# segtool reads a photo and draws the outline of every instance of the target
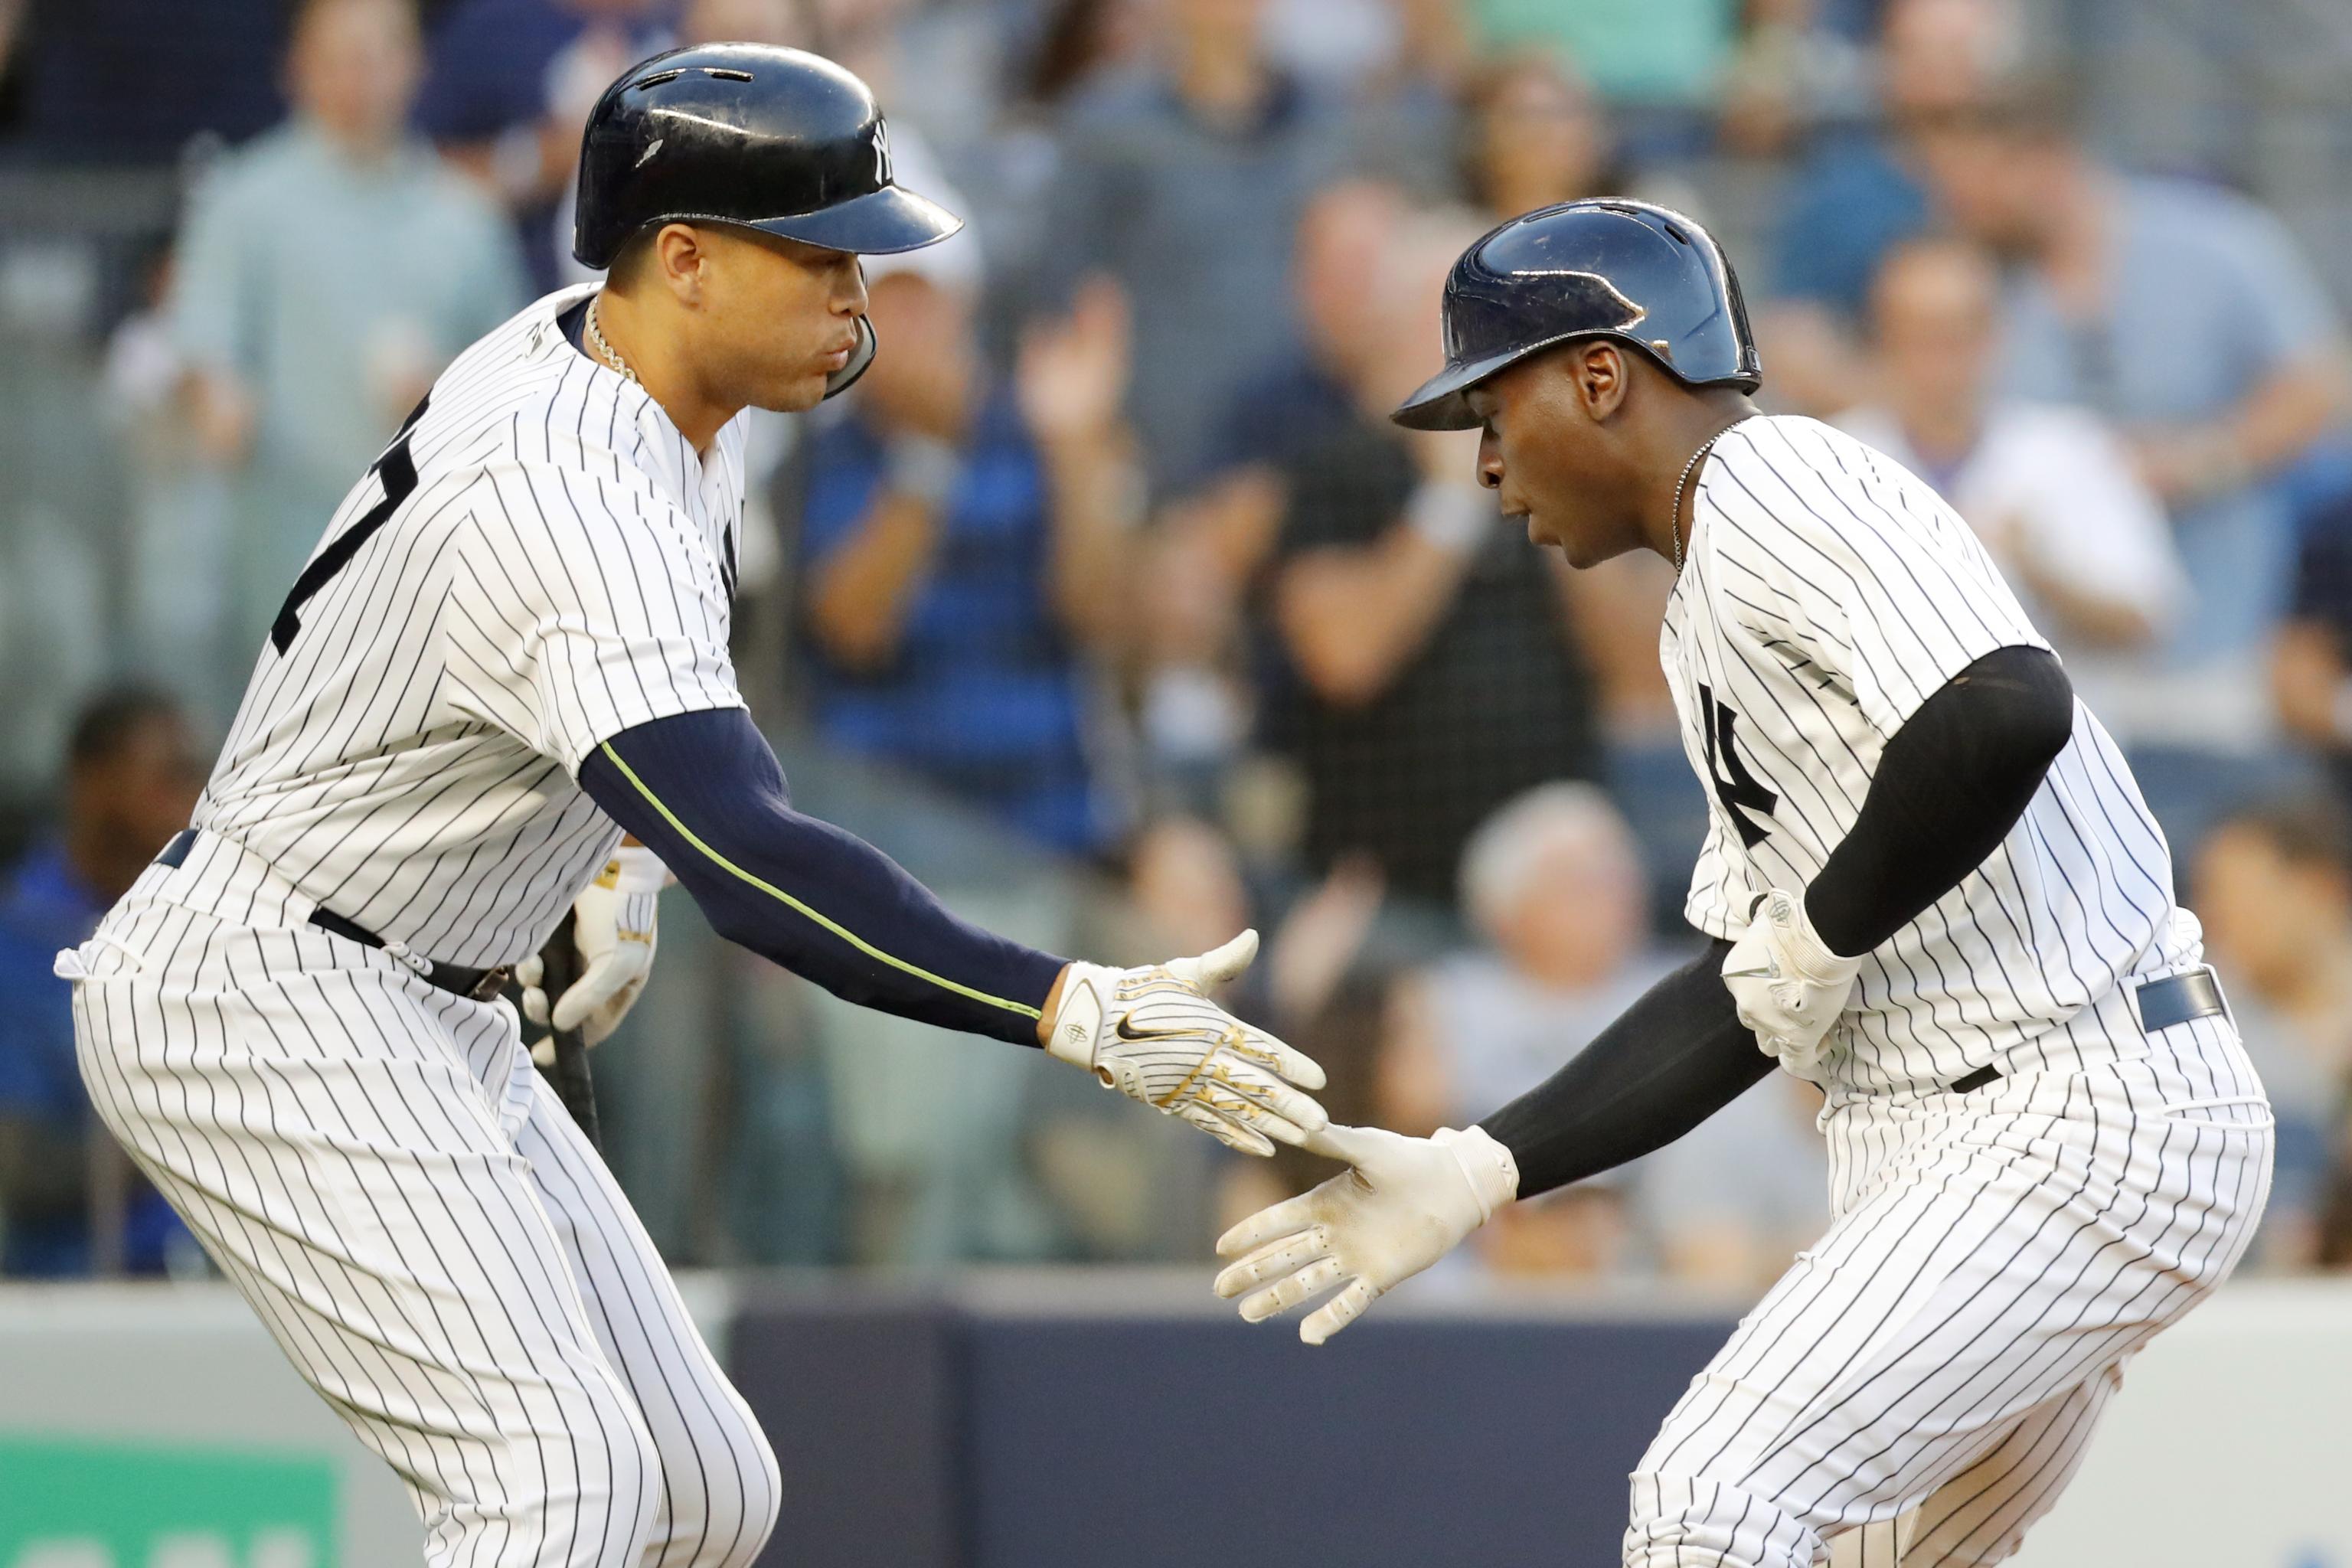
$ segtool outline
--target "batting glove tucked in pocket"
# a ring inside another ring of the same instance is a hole
[[[1274,1037],[1233,1017],[1207,995],[1209,986],[1238,977],[1256,952],[1256,932],[1248,931],[1206,955],[1124,970],[1081,963],[1070,965],[1048,1039],[1051,1055],[1093,1071],[1105,1086],[1190,1122],[1234,1149],[1256,1155],[1272,1154],[1275,1141],[1296,1145],[1329,1122],[1320,1105],[1299,1089],[1320,1089],[1326,1076],[1313,1061]]]
[[[542,985],[545,966],[536,953],[516,964],[515,976],[523,988],[522,1011],[530,1021],[559,1032],[580,1028],[585,1044],[593,1047],[611,1035],[642,993],[656,953],[658,894],[669,879],[666,868],[651,848],[624,844],[574,904],[574,942],[583,965],[580,978],[551,1004]],[[553,1040],[551,1035],[533,1045],[532,1058],[542,1067],[553,1065]]]

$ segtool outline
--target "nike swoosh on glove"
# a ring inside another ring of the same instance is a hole
[[[1208,989],[1242,974],[1258,950],[1256,932],[1248,930],[1206,955],[1124,970],[1077,962],[1070,964],[1046,1044],[1051,1055],[1092,1071],[1104,1085],[1166,1113],[1180,1117],[1238,1151],[1269,1156],[1276,1142],[1296,1145],[1329,1122],[1321,1107],[1306,1092],[1324,1087],[1325,1074],[1312,1060],[1273,1037],[1232,1016],[1209,997]]]

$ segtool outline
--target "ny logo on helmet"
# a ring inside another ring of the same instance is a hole
[[[892,163],[887,141],[887,123],[877,120],[875,126],[873,140],[875,158],[875,176],[877,186],[888,186],[893,181]]]

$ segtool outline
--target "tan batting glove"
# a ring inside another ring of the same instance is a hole
[[[1270,1156],[1276,1142],[1297,1145],[1329,1121],[1321,1106],[1301,1090],[1323,1088],[1326,1075],[1312,1060],[1270,1036],[1234,1018],[1208,996],[1209,987],[1238,977],[1258,949],[1255,931],[1247,931],[1206,955],[1124,970],[1081,963],[1070,964],[1046,1043],[1051,1055],[1092,1071],[1106,1087],[1188,1121],[1237,1151]]]
[[[642,846],[623,845],[573,905],[574,944],[583,963],[580,978],[551,1005],[541,984],[544,964],[536,953],[516,964],[515,975],[523,989],[522,1010],[530,1020],[559,1032],[580,1028],[585,1044],[593,1047],[611,1035],[642,993],[655,956],[659,891],[669,882],[668,873],[654,851]],[[552,1066],[555,1052],[551,1034],[532,1046],[532,1058],[542,1067]]]
[[[1807,1073],[1823,1056],[1822,1042],[1851,998],[1863,961],[1832,953],[1812,927],[1801,895],[1775,888],[1754,900],[1749,925],[1727,955],[1721,971],[1741,1022],[1756,1034],[1759,1048],[1796,1074]]]
[[[1307,1142],[1310,1152],[1347,1160],[1354,1169],[1243,1221],[1218,1240],[1218,1255],[1237,1259],[1218,1274],[1213,1288],[1220,1298],[1244,1296],[1239,1310],[1245,1321],[1260,1321],[1337,1286],[1339,1292],[1300,1322],[1300,1339],[1319,1346],[1391,1288],[1436,1262],[1517,1195],[1519,1175],[1510,1151],[1480,1128],[1443,1129],[1425,1140],[1379,1130],[1334,1125]]]

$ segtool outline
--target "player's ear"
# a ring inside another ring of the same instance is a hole
[[[709,252],[698,229],[687,223],[666,224],[654,237],[650,268],[660,282],[680,304],[693,305],[700,302]]]
[[[1604,423],[1622,407],[1627,392],[1629,367],[1621,347],[1606,339],[1592,339],[1582,344],[1571,361],[1578,401],[1593,423]]]

